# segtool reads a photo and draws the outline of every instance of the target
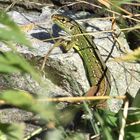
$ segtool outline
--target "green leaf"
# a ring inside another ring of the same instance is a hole
[[[135,107],[140,108],[140,90],[139,90],[136,95],[132,103],[132,107]]]
[[[1,11],[0,12],[0,22],[3,26],[4,24],[4,27],[1,27],[0,30],[0,39],[3,40],[7,41],[11,41],[21,44],[25,45],[29,47],[31,46],[30,42],[27,40],[23,32],[21,32],[20,28],[15,24],[17,23],[13,23],[15,22],[11,20],[9,16],[5,13]]]
[[[52,120],[53,121],[57,119],[56,115],[59,115],[55,108],[55,107],[50,104],[46,103],[47,104],[41,104],[41,103],[36,100],[38,99],[36,99],[27,92],[22,90],[6,90],[1,92],[0,93],[0,99],[5,101],[7,103],[18,107],[22,109],[36,113],[37,113],[44,119],[48,121],[48,120]]]
[[[132,132],[129,132],[125,138],[125,140],[140,140],[140,132],[134,132],[136,133]],[[139,128],[139,130],[140,130],[140,129]]]
[[[65,139],[64,136],[64,132],[63,128],[59,128],[61,129],[55,129],[51,131],[48,131],[46,137],[47,140],[64,140]]]
[[[125,55],[121,57],[115,58],[116,61],[125,61],[129,62],[138,61],[140,60],[140,47],[136,49],[132,52]]]
[[[128,117],[127,120],[127,125],[132,124],[130,123],[134,123],[140,121],[140,109],[135,109],[137,110],[133,110],[129,111]],[[134,129],[131,131],[136,131],[138,129]],[[131,125],[130,128],[132,127]],[[140,126],[139,125],[139,127],[140,127]],[[128,128],[129,128],[129,127],[128,126]]]
[[[18,72],[20,70],[15,67],[8,65],[4,64],[0,64],[0,72],[3,73],[9,73]]]
[[[85,140],[85,135],[82,133],[74,132],[76,133],[70,133],[70,135],[66,138],[64,139],[67,140]]]
[[[128,114],[127,120],[127,124],[125,128],[125,135],[126,139],[136,139],[134,140],[140,139],[140,132],[139,134],[140,130],[140,122],[139,124],[140,120],[140,108],[134,108],[134,109],[129,111]],[[137,103],[136,104],[137,106]]]
[[[94,113],[94,114],[96,118],[100,123],[101,127],[101,133],[102,131],[101,135],[103,135],[103,138],[109,140],[113,140],[117,139],[116,130],[114,129],[118,127],[117,124],[118,118],[115,113],[113,113],[107,110],[103,110],[99,109],[97,113],[97,111],[95,112]]]
[[[1,51],[0,56],[0,72],[5,73],[21,72],[28,73],[32,76],[35,80],[40,81],[40,77],[39,72],[34,69],[25,59],[16,53],[12,52],[6,52],[2,53]]]
[[[4,124],[0,123],[0,139],[3,140],[22,140],[24,135],[24,131],[25,127],[24,124],[18,124],[20,123],[16,124]]]

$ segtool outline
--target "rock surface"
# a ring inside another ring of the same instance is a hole
[[[125,34],[121,33],[118,27],[115,27],[117,36],[118,34],[119,46],[117,42],[114,46],[114,41],[112,37],[112,32],[105,33],[101,32],[107,30],[111,31],[111,21],[107,20],[92,18],[86,20],[78,21],[81,24],[90,32],[94,33],[94,41],[98,47],[102,56],[104,60],[110,55],[109,59],[107,61],[107,65],[111,73],[112,77],[111,79],[112,83],[111,91],[111,95],[124,95],[127,91],[134,97],[139,89],[139,80],[137,71],[140,67],[138,64],[120,62],[116,62],[112,59],[115,57],[118,57],[122,55],[122,52],[130,51],[124,35]],[[50,90],[56,95],[60,94],[61,95],[70,96],[83,95],[89,88],[89,84],[85,72],[82,61],[79,55],[72,50],[67,53],[63,53],[60,48],[55,48],[52,52],[48,59],[46,63],[45,70],[45,75],[52,86],[50,86]],[[25,13],[25,17],[38,24],[45,29],[36,28],[28,32],[28,36],[32,39],[32,43],[34,48],[32,51],[22,46],[17,49],[20,53],[32,55],[40,60],[35,62],[41,66],[44,55],[47,54],[48,50],[55,44],[51,41],[46,42],[35,40],[32,36],[42,39],[50,39],[51,35],[47,31],[51,32],[56,38],[60,32],[62,34],[61,30],[52,23],[50,18],[52,13],[54,13],[53,9],[45,7],[41,15],[39,16],[37,15],[33,16]],[[15,12],[11,12],[10,14],[16,22],[22,24],[26,24],[29,22],[19,13]],[[76,19],[80,16],[83,17],[90,13],[80,12],[74,15],[71,12],[66,14]],[[118,107],[109,102],[110,106],[113,110]]]
[[[36,82],[31,79],[31,77],[27,76],[23,77],[19,74],[8,75],[8,79],[11,80],[7,82],[6,78],[1,75],[0,78],[0,85],[4,87],[14,87],[26,90],[36,94],[40,94],[43,96],[49,96],[47,95],[56,96],[77,96],[82,95],[89,89],[89,85],[84,68],[82,61],[79,55],[72,50],[67,53],[63,53],[59,47],[53,50],[47,60],[44,70],[44,74],[43,76],[46,82],[47,90],[43,91]],[[106,63],[110,71],[111,75],[111,95],[124,95],[127,91],[134,97],[139,90],[140,80],[140,75],[136,72],[140,69],[140,65],[131,63],[117,62],[113,60],[114,57],[118,57],[122,55],[122,52],[129,51],[129,47],[126,41],[123,32],[122,34],[117,26],[116,29],[116,33],[119,37],[120,46],[116,43],[115,45],[111,32],[101,32],[107,30],[111,31],[111,21],[107,20],[91,18],[83,21],[78,20],[79,23],[83,25],[86,29],[94,34],[94,41],[97,45],[99,49],[104,60],[105,60],[110,56]],[[51,32],[56,38],[60,32],[62,33],[50,20],[51,15],[56,11],[47,7],[45,7],[41,15],[33,15],[28,13],[24,13],[20,14],[20,13],[13,11],[8,14],[19,24],[27,24],[30,22],[26,19],[30,19],[43,28],[36,27],[32,30],[27,33],[27,35],[32,42],[33,47],[32,51],[26,47],[22,46],[17,46],[17,50],[21,53],[29,57],[28,59],[35,63],[40,70],[45,55],[53,45],[54,43],[51,41],[44,42],[40,40],[34,39],[34,37],[40,39],[44,39],[49,40],[51,37]],[[108,103],[111,110],[117,112],[120,108],[122,104],[122,101],[114,100],[109,100]],[[85,16],[90,13],[81,12],[74,15],[71,13],[66,13],[70,16],[76,19],[81,15]],[[1,50],[8,51],[1,43]]]

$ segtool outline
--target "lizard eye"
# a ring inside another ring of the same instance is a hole
[[[63,18],[62,17],[61,22],[65,23],[67,21]]]

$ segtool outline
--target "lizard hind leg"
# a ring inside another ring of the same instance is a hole
[[[98,86],[93,86],[87,91],[86,96],[90,97],[91,96],[96,96],[96,94],[98,90]]]

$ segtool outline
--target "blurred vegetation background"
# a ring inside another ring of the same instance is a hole
[[[23,122],[12,123],[8,123],[0,122],[0,140],[18,140],[37,139],[36,135],[41,134],[40,139],[44,139],[49,140],[49,139],[58,140],[62,139],[71,140],[69,139],[77,140],[86,139],[85,134],[88,129],[91,139],[119,140],[126,139],[140,139],[140,106],[139,102],[140,98],[140,91],[136,96],[136,97],[129,102],[129,108],[128,105],[128,100],[125,101],[124,106],[118,113],[113,113],[107,110],[103,109],[92,109],[87,103],[79,104],[72,104],[68,105],[65,109],[59,110],[57,105],[55,103],[47,102],[43,103],[39,101],[40,97],[35,96],[24,90],[11,88],[4,89],[0,84],[0,99],[1,109],[8,106],[12,107],[16,107],[26,111],[32,112],[35,116],[37,115],[39,119],[37,119],[40,124],[41,128],[37,129],[30,135],[25,135],[25,126]],[[138,1],[124,0],[118,2],[117,0],[95,0],[97,1],[89,0],[85,1],[73,0],[31,0],[26,1],[8,0],[5,1],[0,1],[0,42],[6,45],[11,50],[3,52],[4,51],[0,50],[0,74],[4,75],[16,73],[21,73],[24,75],[29,75],[39,84],[41,88],[46,88],[44,86],[44,82],[42,78],[42,72],[31,64],[24,56],[16,51],[16,45],[19,44],[23,45],[27,47],[32,48],[31,42],[27,39],[26,35],[22,32],[20,28],[7,14],[7,12],[14,9],[20,12],[25,10],[30,11],[34,10],[41,11],[41,7],[48,6],[55,8],[56,10],[59,8],[66,10],[71,10],[75,11],[83,10],[88,11],[91,13],[97,13],[97,17],[113,17],[111,22],[114,22],[120,26],[120,28],[127,29],[124,32],[131,49],[135,51],[127,54],[123,57],[119,58],[119,61],[127,61],[137,63],[139,63],[140,57],[140,4]],[[77,129],[73,126],[76,122],[80,124],[84,129],[84,126],[87,130],[82,132]],[[81,118],[81,114],[85,114],[86,119],[82,119]],[[97,5],[95,7],[92,5]],[[131,97],[128,97],[129,100]],[[80,119],[80,122],[77,120]]]

